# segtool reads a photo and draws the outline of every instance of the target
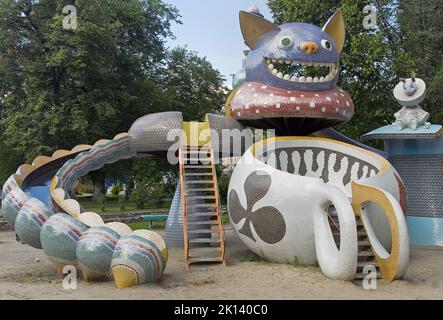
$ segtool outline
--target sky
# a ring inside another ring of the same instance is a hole
[[[177,39],[168,41],[168,45],[172,48],[176,46],[186,46],[190,50],[198,52],[199,56],[206,57],[215,69],[219,70],[226,79],[226,83],[231,87],[232,80],[231,75],[240,70],[242,66],[243,50],[245,48],[244,41],[241,34],[239,23],[239,11],[248,9],[252,4],[256,4],[265,18],[272,20],[272,16],[266,4],[267,0],[163,0],[166,3],[172,4],[180,10],[182,25],[173,24],[172,30]]]

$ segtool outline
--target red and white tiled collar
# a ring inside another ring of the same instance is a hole
[[[351,97],[343,90],[337,87],[331,90],[318,92],[292,91],[286,90],[255,82],[247,82],[236,91],[231,103],[232,118],[239,120],[250,120],[264,118],[289,117],[308,118],[320,118],[345,122],[351,120],[354,113],[354,106]]]

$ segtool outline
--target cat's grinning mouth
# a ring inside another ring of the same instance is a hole
[[[271,73],[275,76],[290,82],[303,83],[322,83],[329,82],[334,80],[339,70],[339,63],[327,63],[305,62],[293,60],[276,59],[270,58],[265,58],[265,63]]]

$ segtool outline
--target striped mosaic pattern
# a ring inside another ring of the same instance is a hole
[[[318,178],[322,179],[326,183],[333,183],[345,187],[352,181],[372,177],[379,173],[379,169],[372,164],[363,160],[341,152],[324,148],[308,147],[289,147],[287,148],[280,148],[264,153],[259,159],[269,165],[282,171],[299,175]]]
[[[119,241],[113,255],[111,267],[115,282],[117,287],[120,288],[148,283],[157,282],[160,278],[165,268],[165,261],[160,250],[155,243],[137,235],[132,235],[130,236],[122,237]]]
[[[2,192],[3,196],[2,206],[1,210],[9,226],[13,229],[15,229],[15,222],[18,214],[28,199],[28,197],[22,190],[11,176],[5,184]]]
[[[106,226],[100,226],[88,229],[81,237],[76,247],[76,255],[81,269],[87,280],[93,280],[94,278],[98,278],[110,275],[112,257],[117,243],[121,236],[117,232]]]
[[[15,230],[20,239],[32,247],[38,249],[42,249],[40,238],[40,233],[42,228],[44,224],[54,213],[46,207],[41,201],[35,198],[29,198],[19,212],[15,222]]]
[[[45,253],[52,262],[57,264],[72,265],[77,265],[76,250],[76,245],[82,235],[88,228],[79,221],[79,220],[67,214],[59,213],[50,217],[44,225],[43,225],[40,236],[42,246]]]
[[[111,140],[103,140],[101,144],[96,145],[91,149],[78,155],[77,157],[65,163],[56,174],[59,179],[56,187],[65,189],[66,190],[70,190],[71,188],[78,179],[92,171],[96,170],[107,164],[115,162],[119,160],[131,158],[135,156],[135,153],[132,153],[130,149],[130,137],[127,135]]]

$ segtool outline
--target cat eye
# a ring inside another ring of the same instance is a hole
[[[293,39],[291,37],[287,36],[286,36],[282,38],[281,37],[280,44],[279,46],[284,49],[290,48],[293,44]]]
[[[325,39],[321,41],[321,44],[323,48],[327,50],[332,52],[333,47],[330,41],[329,41]]]

